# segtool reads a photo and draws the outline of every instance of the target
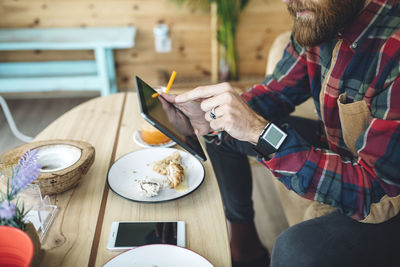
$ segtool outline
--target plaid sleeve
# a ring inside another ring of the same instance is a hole
[[[291,36],[291,41],[286,48],[282,58],[278,63],[272,75],[267,76],[263,83],[252,87],[246,92],[242,94],[243,99],[259,114],[268,120],[273,121],[286,116],[294,110],[295,106],[303,102],[310,97],[310,92],[309,79],[307,69],[306,54],[306,50],[301,46]]]
[[[287,127],[288,137],[280,149],[271,160],[260,159],[288,189],[292,190],[305,198],[327,204],[337,208],[345,214],[359,220],[364,219],[370,212],[371,204],[379,202],[385,195],[392,197],[400,194],[400,187],[396,186],[400,184],[400,106],[396,103],[400,96],[400,78],[399,77],[389,86],[390,94],[390,106],[387,110],[385,119],[373,119],[367,129],[357,140],[356,147],[358,154],[358,158],[345,158],[331,151],[314,147],[305,142],[290,126]]]

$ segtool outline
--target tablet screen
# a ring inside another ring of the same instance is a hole
[[[152,96],[156,91],[137,76],[135,78],[137,90],[142,116],[154,126],[189,152],[201,160],[205,161],[206,157],[192,126],[187,116],[172,104],[168,102],[161,96],[153,98]]]

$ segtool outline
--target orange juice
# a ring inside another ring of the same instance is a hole
[[[171,142],[170,138],[165,135],[157,129],[148,123],[144,123],[141,130],[141,136],[142,140],[148,144],[153,145],[155,145],[169,142],[170,140]]]

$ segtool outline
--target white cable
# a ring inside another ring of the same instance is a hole
[[[3,109],[4,113],[9,125],[12,132],[15,136],[16,137],[20,140],[27,143],[31,142],[33,139],[33,137],[30,137],[23,134],[18,130],[16,126],[13,118],[11,113],[5,100],[1,95],[0,98],[0,103]]]

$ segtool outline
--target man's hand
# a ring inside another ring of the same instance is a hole
[[[196,100],[201,100],[200,108],[204,113],[204,119],[210,123],[210,127],[215,130],[224,130],[230,134],[233,137],[239,140],[246,141],[256,144],[258,141],[259,136],[266,125],[267,121],[250,108],[244,100],[234,90],[229,83],[221,83],[216,85],[198,87],[188,92],[178,96],[174,99],[177,104],[182,105],[186,103],[192,103]],[[211,118],[210,113],[214,107],[215,119]]]
[[[180,133],[187,136],[189,135],[193,135],[194,134],[192,125],[191,124],[188,118],[183,115],[182,112],[180,112],[170,103],[161,96],[157,96],[171,124],[173,124]]]
[[[199,101],[189,101],[182,103],[176,103],[175,101],[176,95],[172,95],[163,93],[162,96],[166,100],[171,103],[172,103],[184,113],[189,119],[194,129],[196,134],[203,135],[204,135],[212,131],[210,124],[206,119],[205,121],[204,111],[201,110]]]

